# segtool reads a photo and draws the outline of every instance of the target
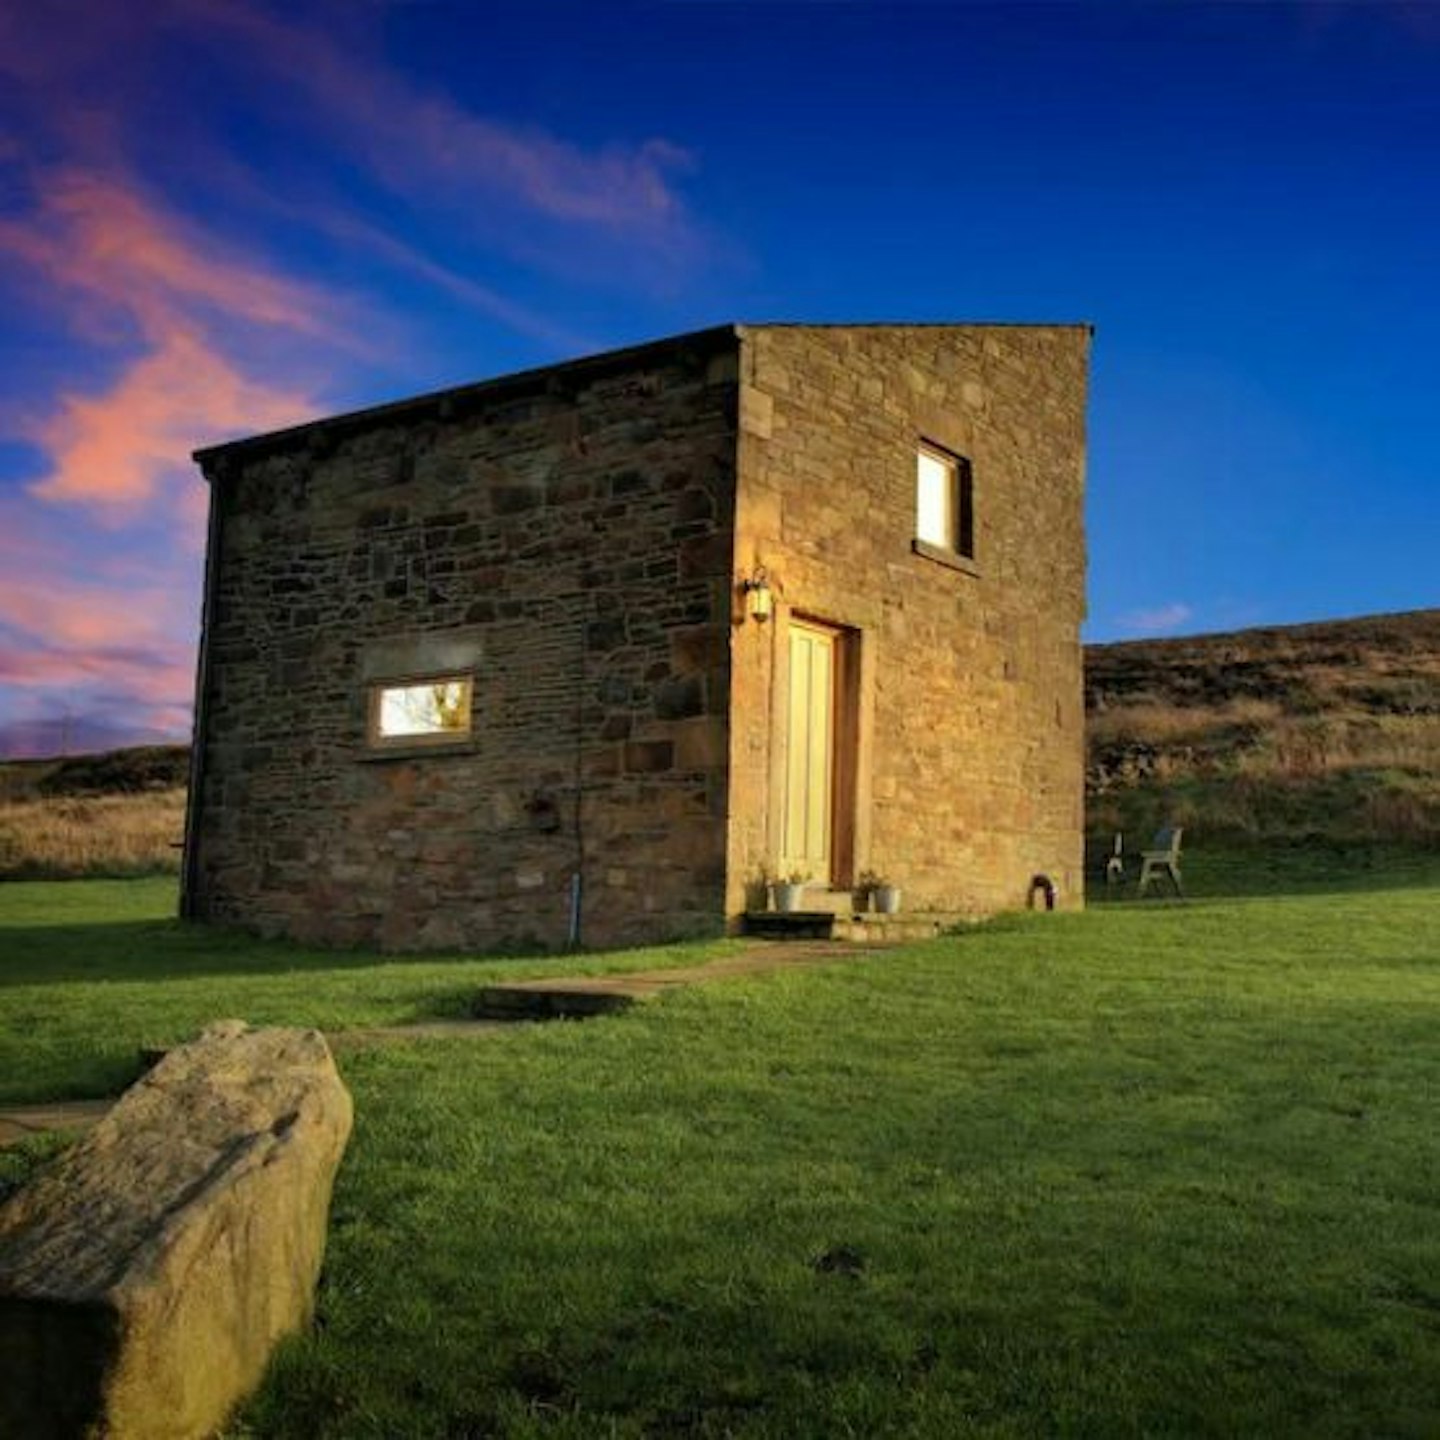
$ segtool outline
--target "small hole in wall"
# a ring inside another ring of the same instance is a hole
[[[560,828],[560,815],[558,800],[548,792],[536,791],[526,799],[525,808],[532,828],[541,833],[552,833]]]

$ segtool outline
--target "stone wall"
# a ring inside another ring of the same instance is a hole
[[[306,940],[404,950],[567,940],[574,875],[582,876],[583,941],[606,945],[715,930],[723,918],[735,431],[735,333],[728,329],[416,401],[204,453],[217,511],[196,795],[185,913]],[[460,748],[377,752],[367,744],[367,691],[374,680],[455,668],[474,669],[474,736]]]
[[[1024,905],[1032,875],[1051,875],[1066,906],[1082,902],[1083,704],[1079,626],[1084,614],[1083,470],[1088,328],[1079,326],[746,327],[742,328],[737,575],[765,566],[780,601],[774,620],[740,625],[733,637],[728,913],[744,909],[762,867],[773,866],[780,846],[786,617],[793,613],[844,627],[853,669],[854,736],[846,850],[836,879],[844,886],[868,868],[903,886],[906,910],[978,913]],[[951,567],[914,550],[916,442],[923,438],[967,458],[974,468],[975,566]]]
[[[1080,903],[1083,744],[1079,628],[1084,606],[1083,471],[1088,328],[1076,326],[766,326],[716,330],[225,446],[201,457],[213,482],[212,583],[185,913],[310,940],[410,949],[566,941],[574,875],[582,876],[582,940],[607,945],[712,931],[760,898],[754,881],[777,861],[785,779],[786,632],[791,616],[839,627],[848,720],[837,885],[875,870],[904,887],[907,909],[975,914],[1024,904],[1032,875],[1051,875],[1064,905]],[[375,682],[453,671],[475,674],[474,735],[460,746],[378,751],[367,742],[367,694]],[[923,438],[969,460],[975,491],[975,563],[951,564],[914,548],[916,443]],[[739,584],[763,565],[779,602],[769,622],[745,618]]]

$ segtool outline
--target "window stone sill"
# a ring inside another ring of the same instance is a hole
[[[979,579],[982,573],[975,561],[958,553],[917,538],[912,540],[912,549],[915,554],[951,569],[956,570]]]
[[[361,762],[376,762],[474,754],[478,748],[476,739],[471,735],[459,740],[387,744],[382,745],[368,744],[355,756]]]

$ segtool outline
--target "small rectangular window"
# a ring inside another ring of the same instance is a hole
[[[369,741],[376,745],[446,743],[468,738],[472,728],[472,676],[442,675],[392,684],[375,685],[370,690]]]
[[[970,464],[966,459],[928,444],[922,444],[917,450],[916,539],[924,544],[970,559],[974,558],[973,488]]]

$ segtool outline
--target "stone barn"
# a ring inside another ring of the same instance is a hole
[[[900,885],[907,915],[967,916],[1026,905],[1036,876],[1048,878],[1062,907],[1082,903],[1082,681],[1084,420],[1090,328],[1083,325],[729,325],[436,393],[200,451],[211,515],[182,907],[186,916],[314,942],[407,949],[646,942],[737,928],[776,876],[805,876],[808,908],[845,912],[870,874]]]

